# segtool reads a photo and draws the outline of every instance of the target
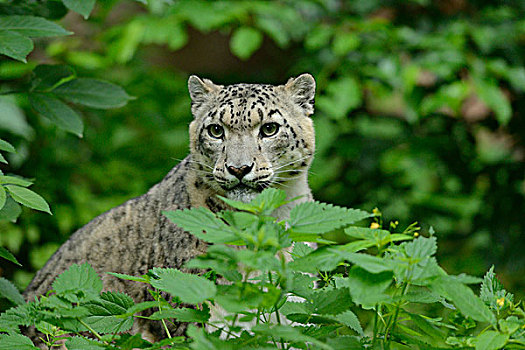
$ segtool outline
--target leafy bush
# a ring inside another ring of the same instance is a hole
[[[189,261],[184,267],[203,271],[199,276],[170,268],[153,268],[144,277],[110,273],[116,277],[149,284],[155,300],[136,304],[129,296],[119,292],[102,292],[102,280],[88,264],[73,265],[55,280],[52,291],[34,302],[25,303],[14,287],[2,278],[2,295],[17,305],[0,315],[0,330],[8,333],[0,336],[0,348],[34,349],[29,339],[19,334],[19,327],[34,325],[44,334],[43,340],[50,348],[63,338],[67,349],[149,349],[174,348],[210,349],[278,348],[285,349],[456,349],[460,348],[491,349],[523,349],[525,345],[525,311],[502,286],[491,269],[482,280],[468,275],[448,275],[436,262],[437,241],[435,236],[424,237],[414,224],[400,231],[394,222],[384,226],[379,212],[370,213],[317,202],[299,204],[293,209],[287,222],[278,222],[269,214],[285,202],[285,192],[269,188],[249,203],[225,201],[238,210],[216,213],[200,208],[163,213],[172,221],[211,245],[206,254]],[[144,317],[139,312],[151,308],[156,311],[147,319],[165,324],[166,339],[153,344],[136,335],[123,333],[131,328],[134,317]],[[167,324],[172,322],[191,322],[187,330],[188,337],[171,337]],[[325,239],[325,234],[339,229],[352,240],[343,246]],[[353,224],[369,218],[373,220],[369,228]],[[468,285],[481,283],[480,296],[476,295]],[[317,242],[321,247],[316,250],[305,244],[304,240]]]

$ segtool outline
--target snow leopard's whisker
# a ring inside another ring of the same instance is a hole
[[[192,163],[206,167],[213,170],[213,167],[208,165],[204,163],[193,160],[189,160],[190,163]]]
[[[287,163],[274,168],[274,171],[299,162],[309,158],[309,156],[306,156],[302,157]]]

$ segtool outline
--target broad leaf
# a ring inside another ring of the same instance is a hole
[[[118,278],[121,279],[139,282],[145,283],[149,283],[150,279],[149,276],[146,275],[142,276],[132,276],[124,274],[111,272],[105,272],[108,274]]]
[[[247,59],[261,46],[263,39],[263,35],[259,30],[249,27],[241,27],[234,32],[230,40],[230,48],[233,54],[245,61]]]
[[[339,288],[337,289],[327,289],[315,290],[311,295],[313,307],[313,311],[318,314],[327,315],[331,315],[338,314],[344,311],[348,310],[352,303],[349,292],[347,288]]]
[[[90,107],[104,109],[122,107],[133,98],[127,94],[124,89],[119,86],[106,81],[98,80],[87,78],[79,78],[67,82],[59,86],[55,89],[53,91],[56,95],[70,102],[84,105]]]
[[[49,206],[45,200],[41,196],[34,192],[26,188],[15,185],[6,185],[5,187],[9,193],[12,198],[17,202],[21,204],[30,208],[42,211],[51,214]]]
[[[10,176],[0,175],[0,184],[8,185],[6,184],[16,185],[24,187],[27,187],[33,184],[32,182],[17,176]]]
[[[3,208],[6,202],[7,198],[7,194],[5,189],[1,186],[0,187],[0,211]]]
[[[388,302],[389,299],[385,292],[392,282],[393,275],[392,272],[388,271],[377,274],[371,273],[359,267],[355,266],[351,268],[351,269],[347,278],[340,278],[336,279],[337,288],[344,287],[348,287],[350,291],[350,294],[354,303],[362,305],[364,309],[370,309],[377,303],[384,302]]]
[[[348,112],[362,104],[362,90],[356,79],[350,76],[345,76],[330,83],[327,87],[326,94],[320,96],[317,100],[317,107],[321,110],[328,116],[335,119],[341,119],[345,117]]]
[[[470,288],[448,276],[443,276],[436,279],[429,287],[432,290],[444,296],[453,302],[456,307],[460,310],[462,314],[468,316],[477,321],[486,322],[493,324],[496,324],[496,319],[493,313],[489,309],[473,292]]]
[[[0,247],[0,257],[12,262],[20,266],[22,266],[12,254],[8,250],[3,247]]]
[[[239,210],[245,211],[256,214],[269,215],[276,209],[281,206],[287,203],[286,198],[286,194],[284,191],[273,188],[268,188],[263,191],[258,195],[254,199],[248,203],[233,200],[220,196],[218,197],[232,207]]]
[[[307,202],[296,205],[291,211],[289,223],[292,231],[298,233],[312,233],[319,234],[326,233],[369,217],[372,215],[360,210],[343,208],[329,204],[316,202]]]
[[[32,342],[29,338],[19,334],[0,334],[0,350],[15,350],[13,349],[20,350],[37,350],[40,348],[35,347]]]
[[[67,338],[67,340],[65,344],[65,347],[69,350],[102,350],[107,348],[103,346],[103,344],[91,339],[81,338],[83,337],[74,336],[76,337]]]
[[[211,281],[197,275],[185,273],[171,268],[155,268],[151,271],[160,279],[152,280],[150,284],[154,287],[178,297],[182,302],[192,304],[197,304],[202,302],[209,298],[213,297],[216,293],[216,287]]]
[[[202,207],[183,210],[171,211],[164,211],[163,214],[171,221],[198,238],[210,243],[226,243],[235,241],[239,238],[232,230],[232,229],[221,220],[216,217],[213,213]]]
[[[133,322],[133,318],[129,316],[125,318],[115,316],[121,315],[126,313],[128,309],[134,305],[133,300],[125,294],[117,292],[106,292],[101,294],[99,298],[93,300],[84,305],[89,312],[88,316],[81,319],[83,321],[96,331],[100,333],[110,333],[123,332],[131,329]]]
[[[0,296],[4,297],[6,298],[12,302],[17,305],[20,305],[25,303],[25,301],[23,297],[15,286],[8,280],[2,277],[0,277]]]
[[[57,291],[57,294],[66,296],[70,300],[75,302],[77,298],[73,295],[80,295],[80,299],[88,300],[96,298],[101,293],[103,286],[101,279],[96,272],[88,263],[81,264],[83,265],[74,264],[70,266],[70,268],[58,276],[52,284],[53,290]]]
[[[334,319],[348,327],[361,335],[365,334],[364,333],[362,327],[357,317],[351,310],[348,310],[344,312],[331,317]]]
[[[39,65],[34,69],[33,73],[35,77],[32,83],[33,85],[33,90],[39,91],[46,90],[51,90],[55,87],[68,80],[73,78],[75,74],[72,68],[66,65]]]
[[[2,54],[25,63],[26,62],[26,57],[33,49],[33,43],[30,39],[25,36],[15,32],[7,31],[0,31],[0,54]]]
[[[334,249],[330,249],[334,254],[338,254],[348,261],[372,273],[378,273],[386,271],[392,271],[393,267],[390,261],[374,256],[366,254],[356,253],[347,252]]]
[[[13,153],[16,152],[15,148],[8,142],[1,139],[0,140],[0,151],[4,151]]]
[[[481,100],[487,104],[494,112],[499,123],[503,125],[507,125],[512,115],[512,108],[509,100],[505,96],[503,92],[497,84],[492,84],[481,80],[477,80],[475,85],[477,93]]]
[[[315,338],[306,335],[302,333],[300,327],[294,327],[286,325],[278,325],[262,324],[258,324],[252,328],[252,331],[257,334],[263,334],[271,337],[274,339],[280,339],[286,342],[295,342],[304,343],[309,342],[316,345],[316,348],[325,349],[331,350],[332,348]]]
[[[149,317],[154,320],[158,320],[162,319],[173,318],[180,322],[207,322],[210,317],[209,307],[204,307],[204,310],[199,310],[187,308],[171,309],[158,311]]]
[[[48,94],[38,93],[33,93],[29,95],[29,99],[32,106],[36,111],[53,122],[59,127],[80,137],[82,137],[83,129],[84,128],[82,120],[78,113],[66,104],[53,96]]]
[[[62,0],[63,4],[69,9],[80,14],[85,18],[83,19],[87,19],[92,11],[95,4],[96,0]]]
[[[503,298],[508,301],[513,302],[514,297],[511,293],[507,293],[500,281],[497,278],[494,272],[494,266],[492,266],[489,271],[485,275],[482,284],[481,283],[480,296],[481,300],[491,308],[495,310],[503,309],[504,305],[502,306],[498,305],[497,300]]]
[[[476,339],[475,346],[475,350],[495,350],[503,348],[508,340],[509,336],[508,334],[502,334],[496,331],[488,330],[479,335]]]
[[[5,204],[0,210],[0,221],[7,221],[16,222],[16,220],[20,214],[21,214],[22,210],[19,204],[14,201],[11,197],[7,197],[6,203]]]
[[[41,17],[27,16],[14,16],[0,16],[0,30],[3,34],[7,31],[15,32],[21,35],[29,37],[40,37],[59,36],[73,34],[58,25]]]

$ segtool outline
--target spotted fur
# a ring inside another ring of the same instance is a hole
[[[202,206],[216,212],[226,208],[216,196],[220,195],[247,202],[263,189],[271,186],[285,190],[289,198],[302,196],[298,202],[311,200],[311,193],[307,183],[307,172],[313,157],[315,144],[313,125],[309,116],[313,113],[315,82],[310,74],[304,74],[279,86],[256,84],[216,85],[209,80],[191,76],[188,83],[194,119],[190,125],[190,155],[170,171],[165,178],[142,196],[131,200],[99,216],[77,231],[65,242],[36,275],[24,293],[26,299],[31,300],[49,290],[54,279],[73,263],[89,262],[102,277],[105,290],[125,292],[137,302],[151,299],[145,285],[116,278],[103,273],[109,271],[140,276],[155,266],[181,268],[186,261],[205,251],[206,244],[168,221],[160,212]],[[134,329],[154,339],[162,337],[165,333],[158,323],[136,319]],[[277,132],[269,136],[263,132],[264,125],[269,123],[277,125]],[[214,137],[210,130],[211,125],[219,126],[224,131],[220,138]],[[185,329],[184,323],[171,328],[171,335],[181,335]],[[275,213],[282,218],[287,216],[292,204]]]

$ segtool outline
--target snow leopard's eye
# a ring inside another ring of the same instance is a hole
[[[221,126],[217,124],[212,124],[207,127],[208,131],[208,134],[212,137],[217,139],[221,139],[224,135],[224,128]]]
[[[267,123],[263,125],[262,126],[260,130],[262,136],[265,137],[270,137],[274,135],[278,132],[279,128],[279,124],[275,123],[271,122],[273,123]]]

